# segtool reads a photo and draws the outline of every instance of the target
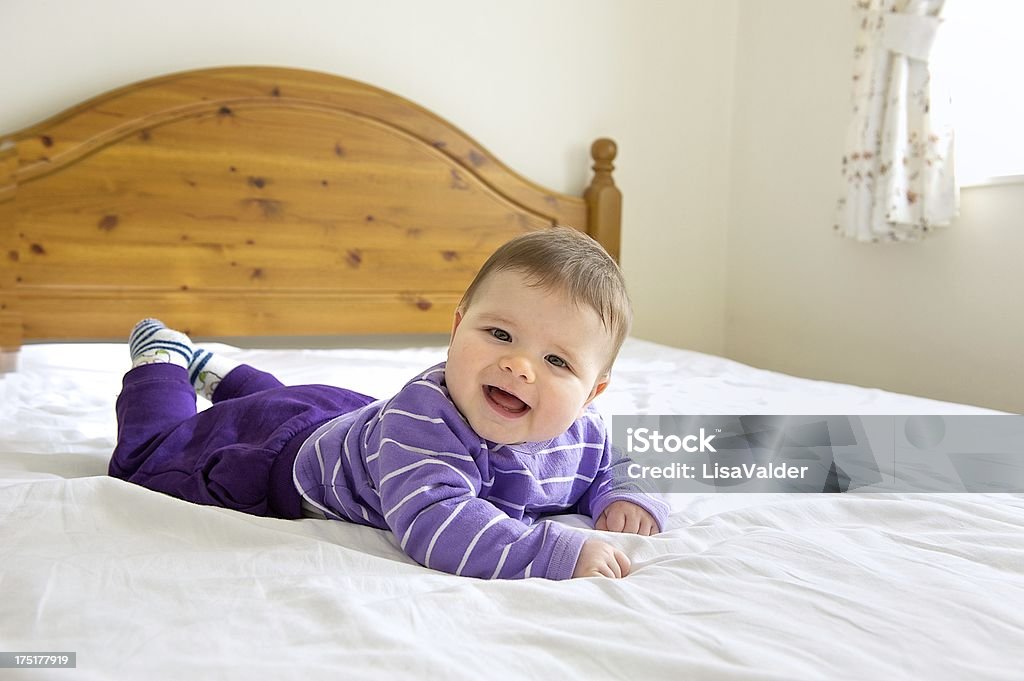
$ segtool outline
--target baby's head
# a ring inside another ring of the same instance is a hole
[[[632,313],[622,274],[614,260],[592,238],[569,228],[555,228],[522,235],[499,248],[485,263],[466,292],[455,314],[445,378],[452,400],[480,436],[501,443],[548,440],[564,432],[608,383],[611,367],[630,328]]]

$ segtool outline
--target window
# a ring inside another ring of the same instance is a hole
[[[1017,0],[947,0],[942,15],[945,20],[937,36],[930,60],[932,68],[933,104],[939,106],[951,100],[952,106],[948,113],[955,130],[955,164],[958,183],[962,186],[1008,181],[1024,181],[1024,89],[1020,85],[1024,72],[1024,42],[1020,36],[1024,22],[1024,3]]]

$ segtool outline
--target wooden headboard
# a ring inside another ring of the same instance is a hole
[[[30,128],[0,138],[0,347],[10,350],[29,340],[121,339],[139,317],[158,316],[196,336],[208,337],[447,332],[460,295],[490,251],[517,234],[560,224],[586,231],[618,258],[621,197],[610,175],[617,148],[605,138],[593,143],[594,177],[583,198],[554,193],[517,175],[456,127],[413,103],[383,90],[333,75],[281,68],[239,67],[186,72],[153,79],[104,94]]]

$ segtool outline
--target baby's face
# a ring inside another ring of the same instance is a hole
[[[502,444],[545,441],[563,433],[607,383],[606,365],[613,343],[596,312],[585,306],[577,306],[562,293],[528,286],[522,273],[504,270],[490,275],[479,287],[467,310],[456,314],[446,369],[446,383],[453,402],[477,433],[485,439]]]

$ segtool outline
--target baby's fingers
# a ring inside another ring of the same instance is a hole
[[[612,554],[601,571],[606,576],[618,579],[624,577],[629,574],[630,563],[628,557],[623,553],[617,549],[613,549]]]
[[[603,514],[606,519],[606,529],[613,532],[623,532],[626,522],[626,518],[624,512],[614,509],[610,512],[607,511]]]
[[[599,517],[595,523],[595,529],[601,531],[605,531],[608,529],[606,519],[606,513],[602,513]]]
[[[613,553],[617,570],[617,577],[625,577],[629,575],[631,570],[631,563],[629,559],[622,551],[615,549]]]

